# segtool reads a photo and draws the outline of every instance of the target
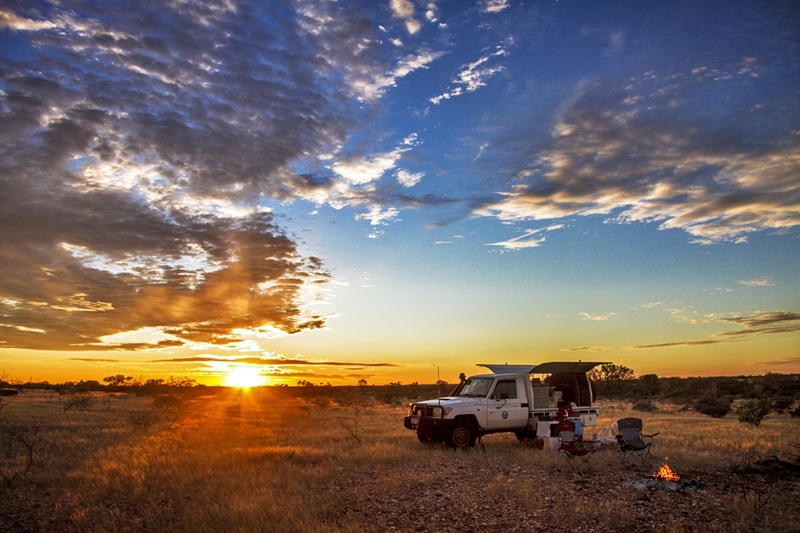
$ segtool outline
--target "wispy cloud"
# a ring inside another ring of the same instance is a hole
[[[800,313],[779,310],[775,311],[760,311],[747,315],[722,315],[714,317],[717,321],[735,324],[743,327],[743,329],[719,333],[718,336],[764,335],[769,334],[786,333],[800,331]]]
[[[763,277],[763,278],[754,279],[750,280],[739,280],[738,283],[745,286],[750,287],[757,287],[772,286],[772,278]]]
[[[634,349],[642,349],[684,346],[698,346],[731,342],[740,342],[751,336],[792,333],[800,331],[800,314],[781,310],[771,311],[758,311],[747,315],[739,314],[719,314],[699,315],[687,309],[674,309],[670,311],[676,319],[694,324],[734,324],[742,327],[732,331],[723,331],[713,334],[713,339],[681,341],[633,346]]]
[[[546,236],[542,235],[543,232],[548,232],[563,229],[564,224],[557,224],[543,228],[526,230],[520,236],[504,241],[492,243],[488,243],[487,246],[496,246],[504,248],[507,250],[519,250],[529,248],[537,247],[546,241]]]
[[[583,312],[579,314],[583,320],[598,321],[607,321],[617,315],[617,313],[612,312],[600,315],[592,314]]]
[[[696,341],[683,341],[663,343],[643,345],[638,345],[632,346],[632,349],[642,349],[665,348],[669,347],[692,346],[699,346],[717,344],[724,342],[725,341],[713,340],[700,340]]]
[[[268,357],[226,357],[207,355],[202,356],[180,357],[159,359],[150,361],[156,363],[233,363],[243,365],[284,366],[343,366],[352,368],[354,370],[361,368],[378,367],[395,367],[399,365],[385,362],[370,363],[334,361],[324,360],[310,360],[298,358]]]
[[[509,0],[484,0],[482,8],[482,11],[486,13],[497,13],[501,12],[509,7]]]
[[[461,70],[452,81],[455,86],[447,91],[430,99],[433,104],[438,105],[444,100],[450,99],[464,94],[473,92],[487,85],[489,79],[504,69],[503,65],[489,65],[499,58],[508,55],[506,43],[505,45],[498,45],[493,52],[483,56],[473,62],[463,66]]]
[[[767,361],[763,361],[756,363],[758,366],[777,367],[782,367],[784,368],[789,367],[800,368],[800,356],[796,357],[792,357],[784,359],[773,360]]]
[[[570,348],[562,348],[557,351],[564,352],[596,352],[607,351],[613,348],[608,346],[604,346],[600,345],[601,346],[586,346]]]

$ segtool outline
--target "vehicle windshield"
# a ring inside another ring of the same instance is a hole
[[[494,380],[493,378],[469,378],[464,383],[460,390],[458,391],[457,396],[466,397],[485,397],[488,393]]]

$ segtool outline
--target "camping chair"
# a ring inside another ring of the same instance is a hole
[[[569,465],[572,470],[577,472],[583,465],[590,469],[593,467],[589,461],[591,456],[597,449],[595,441],[584,441],[581,435],[576,432],[576,423],[570,420],[564,420],[559,423],[559,456],[560,468]]]
[[[651,457],[650,448],[653,442],[654,437],[659,434],[658,432],[650,435],[642,434],[642,420],[638,418],[623,418],[617,422],[619,433],[617,439],[621,453],[621,464],[625,465],[628,459],[639,461],[643,465],[649,465]]]

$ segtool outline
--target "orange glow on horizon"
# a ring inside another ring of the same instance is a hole
[[[266,378],[261,375],[260,368],[256,367],[238,366],[230,369],[224,379],[225,386],[240,388],[248,388],[266,385]]]

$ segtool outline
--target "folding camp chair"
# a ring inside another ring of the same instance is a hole
[[[589,460],[591,456],[597,449],[597,444],[593,441],[584,441],[581,435],[576,432],[576,423],[570,420],[564,420],[559,423],[559,455],[560,469],[568,464],[573,471],[577,471],[583,466],[589,468],[593,468]]]
[[[649,434],[642,434],[642,430],[643,424],[641,419],[637,418],[623,418],[617,422],[619,433],[617,439],[621,453],[621,464],[625,465],[628,460],[637,461],[643,465],[649,465],[652,457],[650,452],[650,448],[653,442],[654,437],[660,433]]]

